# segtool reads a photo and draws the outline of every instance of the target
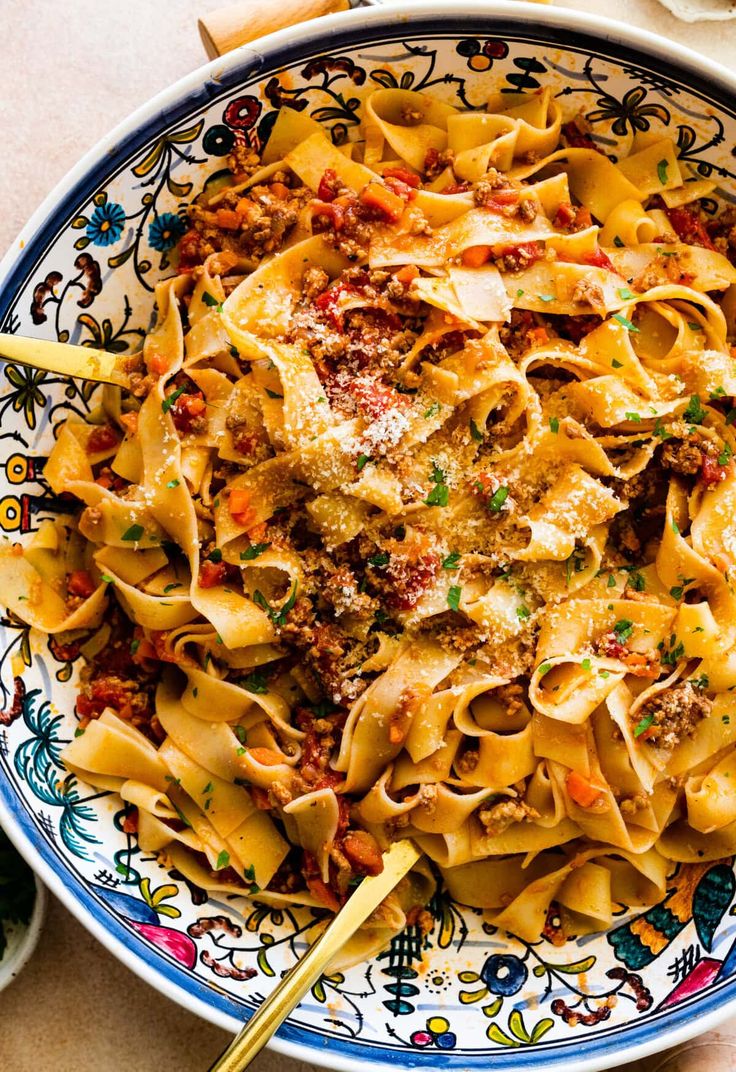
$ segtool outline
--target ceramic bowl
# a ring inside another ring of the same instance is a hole
[[[170,252],[185,227],[187,204],[219,169],[236,138],[265,141],[279,106],[298,108],[323,123],[337,143],[355,135],[361,99],[377,86],[411,86],[466,108],[481,107],[492,90],[531,91],[550,84],[568,116],[583,112],[603,150],[613,155],[638,131],[673,136],[683,160],[702,176],[715,176],[725,200],[735,201],[736,77],[663,39],[592,16],[522,3],[417,2],[408,11],[389,6],[358,10],[281,32],[205,66],[144,106],[73,168],[32,219],[0,267],[0,325],[6,330],[123,350],[135,347],[150,322],[154,283],[168,272]],[[425,939],[411,927],[374,961],[320,980],[273,1043],[282,1052],[328,1067],[350,1069],[543,1069],[594,1070],[639,1057],[717,1024],[736,1001],[736,926],[732,905],[736,884],[730,861],[681,867],[661,905],[633,917],[624,913],[607,933],[558,946],[553,934],[533,944],[512,939],[485,924],[480,914],[452,903],[440,889],[432,903],[433,930]],[[79,664],[79,650],[30,633],[20,620],[5,613],[1,624],[0,821],[48,885],[101,941],[156,989],[210,1020],[234,1031],[305,948],[316,922],[311,911],[274,911],[245,901],[206,899],[149,858],[122,828],[120,800],[82,784],[60,767],[60,751],[73,732],[74,680]],[[64,507],[44,481],[43,465],[56,428],[71,413],[87,413],[93,388],[9,365],[0,371],[0,528],[15,540]]]

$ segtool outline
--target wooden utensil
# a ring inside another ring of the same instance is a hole
[[[324,15],[347,10],[353,5],[347,0],[281,0],[276,4],[264,3],[260,0],[241,0],[203,15],[198,21],[199,31],[208,57],[212,59],[264,35],[286,27]]]
[[[393,844],[383,858],[384,870],[378,875],[364,879],[341,910],[298,963],[290,969],[221,1056],[211,1067],[209,1072],[242,1072],[261,1050],[346,942],[414,864],[421,854],[411,841],[403,840]]]
[[[0,333],[0,360],[17,363],[64,376],[128,386],[128,377],[118,366],[119,356],[107,351],[84,346],[77,346],[56,341],[36,339],[12,334]]]

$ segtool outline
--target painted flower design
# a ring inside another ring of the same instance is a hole
[[[585,118],[591,123],[613,120],[611,129],[617,136],[624,136],[629,125],[632,133],[648,131],[651,119],[657,119],[665,125],[669,124],[670,116],[668,109],[662,105],[651,103],[644,103],[648,92],[642,87],[638,86],[627,92],[620,101],[612,96],[605,94],[598,99],[598,108],[587,113]]]
[[[124,209],[120,204],[113,202],[108,202],[96,206],[86,226],[86,235],[94,245],[105,247],[113,244],[118,241],[122,234],[126,217]]]
[[[477,39],[468,38],[458,43],[456,50],[458,54],[466,58],[468,68],[479,73],[490,69],[496,59],[504,59],[508,54],[508,45],[503,40],[496,38],[485,39],[482,43]]]
[[[234,99],[226,108],[223,114],[224,122],[230,127],[241,130],[248,130],[254,125],[262,110],[261,102],[251,94]]]
[[[164,252],[172,248],[184,233],[186,229],[184,222],[174,213],[167,212],[154,217],[149,227],[148,234],[149,244],[159,252]]]

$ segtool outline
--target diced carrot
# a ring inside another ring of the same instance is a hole
[[[229,507],[230,513],[234,521],[240,525],[247,528],[253,521],[253,510],[251,502],[250,493],[247,489],[233,489],[230,494],[229,503]]]
[[[377,841],[369,832],[362,830],[351,830],[345,836],[342,847],[345,855],[358,873],[372,875],[380,874],[383,869],[383,859],[380,847]]]
[[[272,195],[282,200],[286,200],[290,194],[289,188],[284,184],[280,182],[274,182],[270,184],[269,189]]]
[[[403,284],[410,284],[413,280],[419,276],[419,271],[415,265],[406,265],[398,270],[395,274],[396,279]]]
[[[238,201],[235,207],[235,211],[241,219],[246,218],[251,212],[255,206],[253,202],[248,197],[241,197]]]
[[[531,329],[527,334],[527,337],[530,345],[540,345],[547,342],[549,339],[549,335],[545,327],[540,326]]]
[[[235,211],[230,209],[222,208],[216,211],[217,226],[227,230],[239,230],[242,223],[241,216]]]
[[[130,413],[125,413],[120,415],[120,422],[125,428],[127,434],[132,436],[136,434],[138,425],[138,412],[132,412]]]
[[[405,208],[405,203],[402,198],[378,182],[369,182],[359,195],[361,203],[380,212],[389,222],[397,222],[401,217]]]
[[[420,177],[406,168],[397,166],[395,167],[389,167],[384,169],[383,174],[384,178],[394,178],[405,184],[414,188],[418,188],[421,183]]]
[[[135,651],[131,655],[132,661],[137,665],[142,665],[145,661],[155,660],[157,656],[156,650],[151,642],[146,637],[138,638],[138,643]]]
[[[568,794],[573,801],[581,807],[586,808],[590,807],[598,801],[602,795],[601,789],[592,784],[588,779],[577,771],[571,770],[566,777],[566,786]]]
[[[491,247],[487,245],[475,245],[465,249],[462,254],[462,263],[465,267],[474,268],[480,267],[490,259],[491,255]]]
[[[269,799],[267,791],[260,787],[256,786],[250,786],[249,789],[250,794],[257,809],[267,811],[273,810]]]
[[[247,750],[247,754],[258,763],[265,766],[276,766],[282,764],[284,760],[283,756],[271,749],[264,747],[255,747]]]
[[[317,876],[311,876],[306,878],[307,887],[316,899],[333,912],[337,912],[340,908],[340,904],[337,898],[330,888]]]
[[[163,375],[168,371],[169,361],[166,356],[156,351],[148,355],[146,359],[149,371],[154,375],[159,376]]]

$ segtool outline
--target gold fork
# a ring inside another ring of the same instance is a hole
[[[296,965],[288,971],[221,1056],[211,1067],[209,1072],[242,1072],[256,1056],[326,968],[335,955],[420,857],[421,853],[411,841],[403,840],[393,844],[383,858],[383,871],[378,875],[364,879],[325,930]]]
[[[128,376],[120,367],[120,357],[107,351],[85,346],[78,346],[45,339],[35,339],[14,334],[0,333],[0,360],[21,364],[45,371],[71,377],[124,386],[128,386]]]

